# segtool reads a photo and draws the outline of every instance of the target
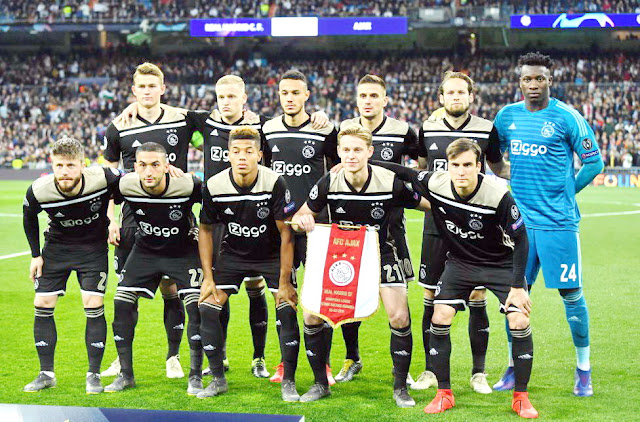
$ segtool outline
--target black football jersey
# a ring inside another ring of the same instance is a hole
[[[167,173],[167,186],[164,192],[158,195],[151,195],[143,189],[138,174],[130,173],[121,178],[119,185],[119,191],[116,197],[116,202],[126,202],[138,226],[136,234],[135,244],[150,252],[166,255],[182,255],[192,252],[197,240],[197,227],[192,210],[193,204],[201,202],[202,198],[202,182],[195,176],[187,173],[178,178],[170,177]]]
[[[513,264],[513,251],[518,237],[526,230],[519,210],[507,187],[503,186],[480,174],[476,190],[468,198],[461,198],[455,190],[448,172],[413,172],[412,183],[415,190],[430,201],[435,223],[439,232],[449,249],[449,253],[455,258],[469,263],[495,267],[509,265]]]
[[[468,119],[457,129],[452,127],[446,119],[435,121],[424,121],[419,134],[419,156],[427,158],[427,171],[447,171],[447,165],[446,148],[454,141],[459,138],[469,138],[478,143],[482,152],[481,161],[482,165],[481,172],[485,174],[485,158],[492,162],[498,162],[502,160],[497,133],[492,122],[474,115],[469,115]],[[424,232],[433,235],[439,234],[429,211],[425,215]]]
[[[101,243],[106,246],[109,220],[106,214],[109,201],[117,187],[120,173],[117,169],[98,167],[89,167],[82,170],[81,191],[73,197],[67,196],[58,189],[53,174],[46,175],[38,179],[28,188],[23,205],[25,229],[32,251],[32,256],[40,256],[40,250],[37,214],[43,211],[47,212],[49,219],[48,226],[45,230],[44,235],[47,243],[57,243],[83,245]]]
[[[372,144],[374,148],[374,153],[371,160],[389,161],[400,164],[404,155],[408,156],[414,159],[418,160],[418,139],[415,132],[407,123],[385,116],[382,122],[372,133]],[[346,120],[341,123],[340,131],[353,124],[360,124],[360,117]]]
[[[104,156],[107,161],[116,162],[122,160],[122,166],[125,171],[133,171],[135,160],[135,154],[137,147],[146,142],[155,142],[161,145],[166,149],[169,163],[187,172],[187,159],[189,146],[194,129],[193,126],[181,110],[163,104],[161,114],[155,122],[149,122],[138,115],[135,121],[125,127],[121,122],[117,125],[112,122],[108,127],[104,139]]]
[[[382,252],[394,247],[392,239],[388,238],[388,228],[391,214],[393,209],[398,207],[413,208],[417,207],[420,201],[420,197],[409,189],[392,171],[377,166],[369,165],[369,177],[359,192],[346,180],[344,168],[335,173],[330,173],[321,178],[308,194],[307,204],[312,211],[317,213],[328,205],[330,222],[347,225],[363,225],[377,228]]]
[[[273,170],[284,177],[291,191],[296,211],[300,208],[306,199],[312,186],[327,172],[329,166],[339,162],[337,151],[337,132],[334,126],[330,124],[319,130],[312,129],[310,119],[298,127],[288,126],[285,122],[285,116],[281,115],[266,122],[263,126],[270,162],[268,162]]]
[[[201,132],[203,136],[204,170],[205,180],[230,167],[229,161],[228,142],[230,131],[235,128],[244,126],[248,126],[260,131],[263,139],[261,149],[264,149],[264,137],[261,132],[262,126],[267,120],[264,116],[259,116],[253,120],[243,118],[231,124],[227,124],[214,118],[209,112],[193,111],[189,111],[188,116],[197,130]]]
[[[246,187],[239,187],[233,179],[231,169],[219,173],[208,180],[203,193],[203,207],[199,218],[203,224],[223,223],[225,227],[225,233],[221,248],[222,253],[229,253],[250,261],[259,261],[277,259],[280,255],[280,234],[275,220],[284,220],[293,214],[294,205],[286,182],[283,177],[264,166],[259,166],[258,175],[252,186]]]

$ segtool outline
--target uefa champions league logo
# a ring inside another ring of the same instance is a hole
[[[349,284],[353,281],[355,274],[355,270],[352,264],[345,260],[341,260],[332,264],[329,270],[329,277],[332,283],[338,286],[345,286]]]

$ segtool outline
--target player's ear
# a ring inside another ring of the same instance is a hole
[[[389,99],[387,95],[385,95],[384,98],[383,104],[383,108],[387,106],[388,104]]]
[[[469,94],[469,102],[470,104],[474,102],[475,98],[475,96],[473,92]]]
[[[441,94],[439,94],[439,102],[443,107],[444,105],[444,96]]]
[[[548,81],[548,86],[552,86],[553,82],[553,76],[550,75],[548,79],[549,83]]]
[[[161,95],[165,95],[164,94],[166,90],[166,86],[167,85],[163,84],[161,86]]]
[[[374,147],[372,145],[368,147],[368,159],[370,159],[373,155],[374,151]]]
[[[310,90],[307,89],[306,92],[306,96],[305,101],[309,99],[310,95]]]
[[[245,91],[245,93],[242,94],[242,102],[243,100],[242,104],[246,104],[248,100],[248,96]]]
[[[263,152],[264,151],[260,150],[258,152],[258,160],[259,162],[262,161],[263,156]]]

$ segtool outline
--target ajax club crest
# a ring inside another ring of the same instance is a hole
[[[167,143],[172,146],[176,146],[178,143],[177,129],[168,129],[167,132]]]
[[[545,122],[541,130],[541,135],[546,138],[552,137],[555,131],[554,127],[554,123],[550,122]]]
[[[329,277],[332,283],[338,286],[345,286],[352,282],[354,278],[355,274],[355,270],[352,264],[345,260],[341,260],[332,264],[329,270]]]
[[[181,210],[179,205],[171,205],[169,213],[169,217],[172,221],[176,221],[180,220],[183,216],[183,214]]]
[[[302,150],[302,156],[308,159],[311,158],[315,155],[315,150],[314,145],[315,147],[315,142],[310,140],[306,140],[305,142],[304,140],[304,146]]]

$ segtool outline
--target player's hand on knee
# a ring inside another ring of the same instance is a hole
[[[119,225],[115,222],[111,222],[108,227],[108,243],[116,246],[119,246],[120,238],[120,229]]]
[[[35,284],[35,279],[41,277],[44,260],[43,261],[42,255],[38,257],[32,258],[30,266],[30,278]]]
[[[169,174],[171,177],[178,178],[183,176],[184,175],[184,171],[181,169],[171,164],[169,164],[168,169]]]
[[[276,303],[279,304],[283,302],[287,302],[297,313],[297,308],[298,298],[296,289],[292,286],[290,282],[283,282],[281,279],[278,291],[276,295]]]
[[[112,121],[116,124],[121,123],[125,126],[127,126],[133,122],[136,118],[138,113],[137,102],[133,102],[133,103],[126,107],[124,111]]]
[[[329,122],[329,118],[326,113],[322,110],[321,110],[311,114],[310,119],[311,125],[312,123],[312,128],[316,130],[320,129],[326,126]]]
[[[200,290],[200,296],[198,301],[198,305],[204,302],[208,298],[209,298],[211,295],[216,303],[220,303],[220,299],[218,294],[218,290],[213,280],[211,279],[205,279],[202,284]]]
[[[530,315],[532,304],[531,300],[525,288],[516,288],[512,287],[505,303],[507,311],[510,306],[514,306],[521,310],[525,316],[530,317]]]

